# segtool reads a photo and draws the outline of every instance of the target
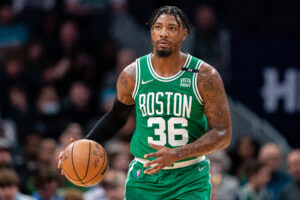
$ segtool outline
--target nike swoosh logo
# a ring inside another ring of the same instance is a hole
[[[206,166],[201,167],[203,168],[198,168],[198,170],[199,172],[206,168]]]
[[[142,82],[141,82],[143,85],[153,81],[155,79],[150,80],[146,81],[142,80]]]

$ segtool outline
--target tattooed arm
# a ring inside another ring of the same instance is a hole
[[[132,94],[134,89],[136,76],[136,67],[135,63],[133,63],[127,67],[123,70],[119,76],[117,83],[117,96],[118,100],[124,104],[129,105],[133,105],[134,103],[134,99],[133,101]]]
[[[117,82],[117,97],[114,103],[113,108],[96,122],[96,123],[89,132],[85,138],[93,140],[99,142],[97,143],[102,143],[108,140],[114,136],[126,123],[132,109],[134,105],[134,101],[131,96],[134,89],[135,83],[135,73],[136,75],[135,68],[136,70],[135,62],[123,70],[120,75]],[[59,158],[58,168],[61,168],[61,161],[63,152],[61,152]],[[75,141],[73,138],[69,138],[71,143]],[[61,172],[62,176],[64,174],[63,169]]]
[[[232,131],[231,122],[230,112],[222,80],[217,71],[212,67],[205,63],[203,63],[200,69],[198,76],[198,81],[197,83],[199,91],[203,101],[205,114],[207,118],[210,129],[207,133],[194,142],[179,148],[177,148],[178,157],[181,159],[196,156],[206,155],[213,152],[227,147],[230,143]]]
[[[224,148],[229,145],[231,138],[231,121],[229,107],[222,81],[217,71],[212,67],[205,63],[203,63],[198,74],[197,86],[203,101],[204,109],[208,122],[210,130],[201,137],[192,143],[177,148],[171,149],[160,145],[150,144],[151,147],[159,151],[145,155],[145,158],[153,157],[157,157],[156,159],[145,164],[144,167],[153,166],[145,171],[145,173],[150,174],[156,173],[166,166],[170,165],[176,161],[191,157],[206,155],[213,152]]]

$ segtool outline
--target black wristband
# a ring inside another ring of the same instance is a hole
[[[104,116],[100,118],[89,132],[85,138],[88,139],[93,140],[101,144],[102,143],[112,138],[126,123],[128,119],[134,105],[127,105],[120,102],[116,97],[112,110],[105,114]]]

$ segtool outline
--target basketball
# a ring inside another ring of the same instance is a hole
[[[76,185],[86,187],[94,185],[101,181],[105,174],[108,169],[108,165],[107,154],[105,150],[101,145],[94,141],[85,139],[81,139],[70,144],[64,151],[62,155],[62,161],[61,159],[62,168],[64,172],[65,176],[68,180]]]

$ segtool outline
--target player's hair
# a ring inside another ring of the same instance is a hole
[[[191,34],[194,28],[193,27],[185,13],[179,8],[175,6],[162,6],[153,12],[148,21],[146,24],[151,29],[153,25],[156,21],[159,16],[163,14],[171,15],[174,16],[175,19],[179,25],[180,26],[181,24],[179,20],[178,21],[178,17],[180,18],[183,26],[183,28],[187,29],[188,33]]]

